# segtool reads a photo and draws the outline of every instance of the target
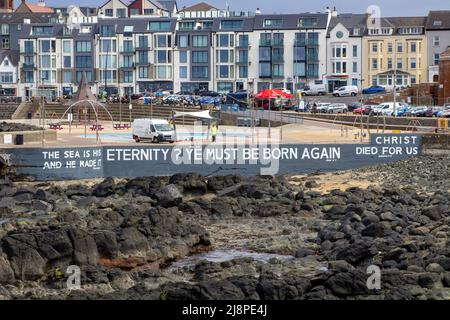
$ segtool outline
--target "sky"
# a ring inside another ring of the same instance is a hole
[[[337,11],[341,13],[364,13],[369,5],[378,5],[381,9],[381,16],[426,16],[429,10],[450,10],[450,0],[347,0],[251,0],[178,0],[179,7],[188,6],[199,2],[204,1],[219,8],[226,8],[227,2],[231,10],[240,11],[254,11],[258,6],[262,11],[262,13],[288,13],[311,12],[325,11],[327,5],[331,8],[336,7]],[[53,6],[67,6],[75,3],[81,6],[97,6],[105,3],[108,0],[46,0],[47,4]],[[27,0],[36,4],[39,0]],[[131,0],[123,0],[123,2],[131,2]],[[18,5],[21,0],[15,0]]]

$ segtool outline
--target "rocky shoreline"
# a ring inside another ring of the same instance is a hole
[[[344,172],[293,177],[255,177],[223,176],[205,177],[195,174],[180,174],[169,177],[151,177],[132,179],[107,179],[99,181],[41,183],[12,181],[8,178],[0,179],[0,299],[450,299],[450,154],[423,156],[396,163]],[[81,271],[81,290],[69,290],[64,286],[67,275],[55,279],[55,269],[65,270],[70,265],[79,266]],[[377,266],[381,271],[381,289],[368,289],[368,266]],[[203,259],[205,251],[223,255],[230,254],[230,258],[217,261]],[[198,259],[185,265],[176,263],[196,254]],[[258,254],[275,254],[265,259],[259,259]],[[239,252],[254,253],[240,256]]]

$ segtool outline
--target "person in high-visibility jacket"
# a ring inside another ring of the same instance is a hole
[[[217,127],[214,123],[211,127],[211,130],[212,142],[216,142],[217,131],[218,131]]]

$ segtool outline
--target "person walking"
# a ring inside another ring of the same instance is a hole
[[[216,142],[217,130],[218,130],[216,124],[213,124],[211,128],[211,132],[212,140],[213,143]]]

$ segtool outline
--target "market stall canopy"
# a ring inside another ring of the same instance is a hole
[[[215,118],[210,115],[210,111],[208,110],[203,110],[205,111],[193,112],[186,112],[174,111],[174,113],[173,117],[175,118],[179,117],[186,116],[192,117],[200,119],[214,120]]]
[[[274,99],[278,98],[291,99],[293,98],[293,95],[282,91],[283,90],[277,89],[265,89],[260,92],[256,94],[255,93],[255,98],[260,99]]]

